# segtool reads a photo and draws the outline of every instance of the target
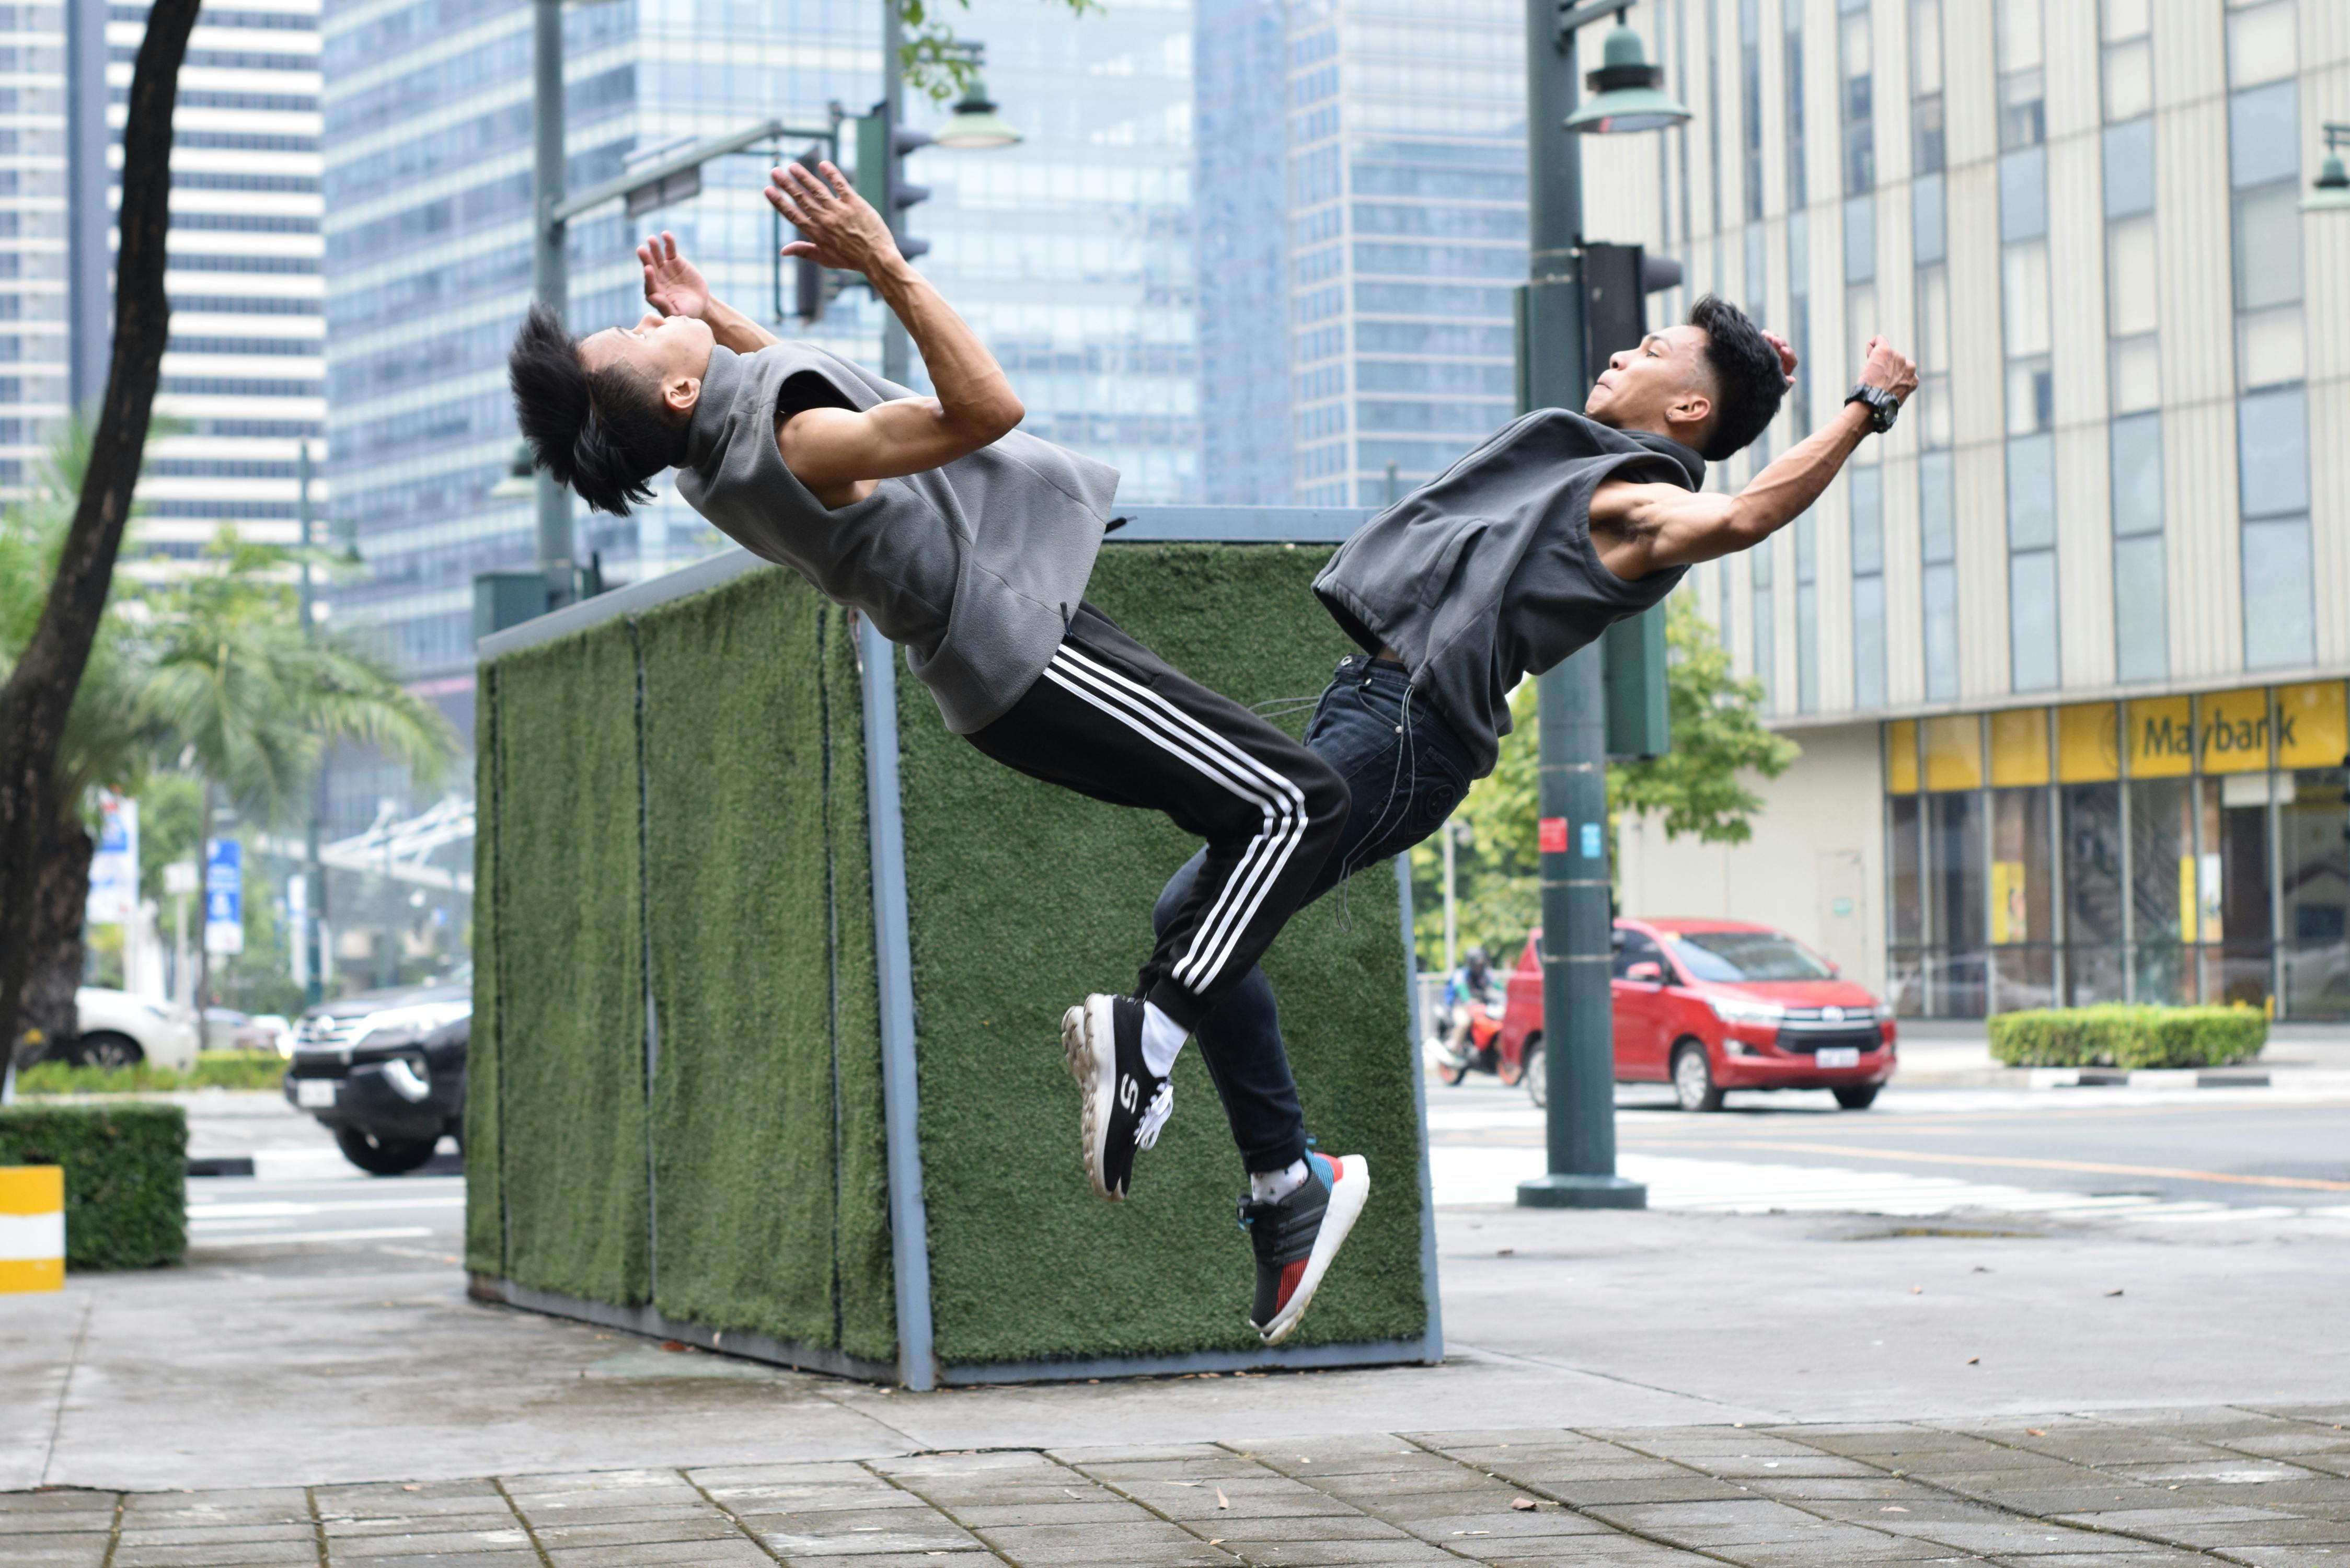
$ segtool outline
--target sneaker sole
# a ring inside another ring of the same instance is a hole
[[[1367,1203],[1370,1185],[1367,1158],[1358,1155],[1344,1157],[1336,1162],[1344,1175],[1332,1189],[1331,1201],[1295,1293],[1272,1323],[1258,1329],[1264,1345],[1271,1346],[1280,1345],[1295,1331],[1310,1304],[1325,1275]]]
[[[1121,1201],[1125,1193],[1107,1187],[1103,1176],[1115,1090],[1115,1041],[1111,998],[1098,994],[1066,1011],[1062,1023],[1065,1061],[1080,1091],[1082,1153],[1087,1175],[1097,1195],[1108,1201]],[[1104,1043],[1104,1049],[1096,1049],[1097,1037]]]

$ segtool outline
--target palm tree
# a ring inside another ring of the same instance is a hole
[[[162,756],[203,780],[202,821],[208,835],[217,795],[224,795],[244,815],[268,823],[286,823],[304,805],[325,752],[340,742],[366,743],[408,766],[420,784],[431,784],[458,748],[454,732],[436,707],[402,688],[386,664],[363,652],[303,628],[286,568],[301,559],[299,553],[244,541],[225,528],[207,556],[207,569],[178,579],[150,595],[137,700],[140,715],[162,742]],[[209,958],[199,946],[195,993],[199,1013],[209,999]]]

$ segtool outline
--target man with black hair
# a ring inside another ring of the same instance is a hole
[[[1096,1192],[1112,1201],[1126,1197],[1136,1153],[1153,1145],[1171,1109],[1171,1064],[1194,1023],[1246,974],[1317,877],[1347,811],[1345,790],[1329,766],[1263,718],[1191,680],[1127,636],[1083,598],[1118,481],[1113,469],[1017,431],[1024,412],[1002,369],[976,335],[900,254],[884,222],[830,163],[776,169],[766,198],[805,236],[784,254],[866,274],[920,348],[937,395],[922,398],[806,342],[785,342],[718,300],[666,234],[639,248],[650,312],[638,325],[573,339],[552,312],[533,308],[509,356],[519,421],[540,464],[597,509],[625,515],[671,465],[686,501],[755,556],[792,567],[899,645],[951,731],[1013,769],[1113,804],[1159,810],[1208,841],[1182,898],[1157,912],[1158,940],[1131,997],[1097,994],[1069,1009],[1061,1024],[1065,1059],[1080,1089],[1084,1164]],[[1318,1201],[1287,1233],[1312,1261],[1312,1278],[1254,1324],[1268,1344],[1290,1334],[1367,1197],[1367,1161],[1315,1156],[1305,1183]],[[1264,1070],[1208,1051],[1212,1076],[1248,1082]]]
[[[1699,300],[1688,319],[1613,356],[1579,413],[1547,408],[1519,418],[1351,536],[1315,580],[1315,595],[1363,651],[1341,659],[1305,737],[1346,782],[1353,807],[1335,849],[1308,889],[1309,901],[1364,866],[1403,853],[1435,831],[1497,760],[1512,688],[1595,641],[1607,626],[1659,602],[1695,564],[1759,545],[1812,504],[1864,438],[1887,429],[1917,382],[1914,365],[1880,337],[1867,343],[1860,379],[1834,420],[1784,452],[1736,493],[1701,491],[1706,461],[1722,462],[1754,441],[1773,418],[1796,364],[1791,348],[1711,295]],[[1254,970],[1200,1020],[1195,1032],[1210,1062],[1248,1064],[1246,1076],[1218,1075],[1219,1088],[1253,1174],[1296,1158],[1305,1141],[1271,985]],[[1259,1254],[1259,1316],[1285,1298],[1298,1250],[1282,1241],[1293,1192],[1283,1179],[1252,1174],[1252,1203],[1243,1208]],[[1165,919],[1180,909],[1203,861],[1197,856],[1169,882],[1157,911]]]

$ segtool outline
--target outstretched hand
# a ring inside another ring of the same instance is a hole
[[[1798,360],[1796,351],[1786,338],[1774,331],[1763,329],[1761,336],[1777,351],[1787,384],[1791,389],[1794,384]]]
[[[830,161],[823,161],[815,172],[795,162],[771,170],[771,182],[763,193],[771,205],[804,236],[782,248],[786,258],[810,257],[825,267],[870,274],[886,260],[898,257],[898,245],[886,223]]]
[[[712,299],[709,285],[697,267],[680,254],[672,234],[664,230],[659,236],[647,239],[637,247],[637,255],[643,266],[644,296],[649,305],[665,315],[704,318]]]

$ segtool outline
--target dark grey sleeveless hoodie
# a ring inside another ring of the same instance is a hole
[[[1565,410],[1528,413],[1506,426],[1439,477],[1371,521],[1347,541],[1315,579],[1314,589],[1337,622],[1369,652],[1389,647],[1476,758],[1481,777],[1498,761],[1499,737],[1511,732],[1508,694],[1523,674],[1541,674],[1599,637],[1607,626],[1654,606],[1679,582],[1688,568],[1672,566],[1634,582],[1619,578],[1599,559],[1590,539],[1588,508],[1594,489],[1608,477],[1700,488],[1705,466],[1695,451],[1660,435],[1617,431]]]
[[[1042,673],[1083,597],[1118,483],[1118,471],[1018,431],[939,469],[880,482],[864,502],[827,510],[784,465],[775,432],[779,403],[788,393],[791,411],[816,405],[864,409],[913,394],[809,343],[785,341],[744,357],[713,347],[678,476],[678,492],[704,517],[754,555],[796,570],[833,600],[858,610],[904,651],[910,669],[930,690],[951,732],[968,734],[999,719]]]

